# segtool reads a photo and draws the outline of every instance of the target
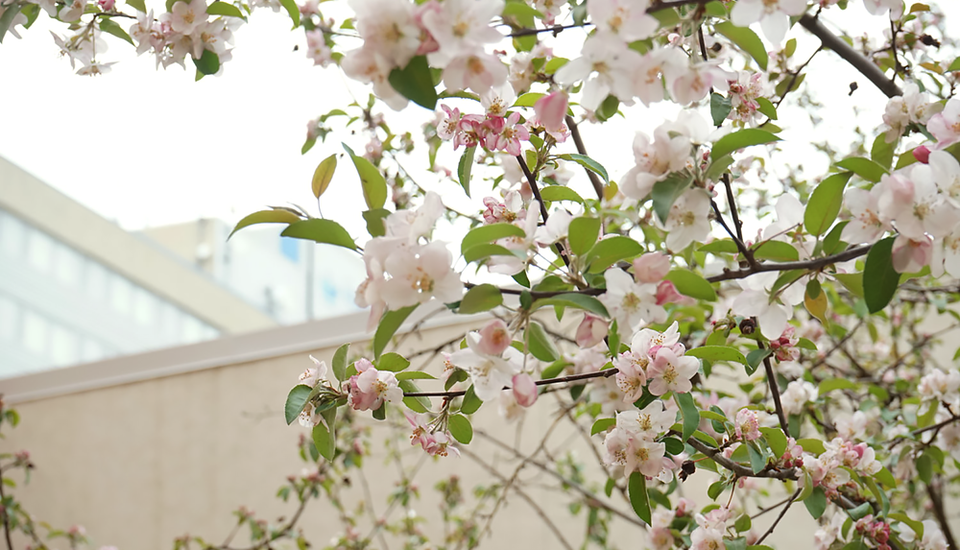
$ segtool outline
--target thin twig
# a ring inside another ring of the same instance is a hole
[[[760,545],[774,530],[778,524],[785,515],[794,501],[799,495],[802,489],[797,489],[788,500],[776,519],[766,532],[757,540],[756,545]]]
[[[772,395],[777,416],[779,420],[780,426],[785,436],[789,438],[790,436],[788,424],[783,408],[779,388],[769,355],[763,358],[766,379]],[[765,349],[763,344],[758,341],[759,350]]]
[[[535,197],[539,204],[541,216],[545,225],[549,216],[534,175],[530,170],[522,156],[518,155],[516,158],[528,182]],[[569,267],[569,260],[562,244],[559,241],[554,244],[558,254],[561,258],[566,266]]]
[[[587,156],[587,152],[576,122],[572,116],[566,114],[565,122],[570,132],[577,150],[579,154]],[[604,197],[603,185],[599,178],[599,176],[592,171],[584,167],[585,172],[590,180],[598,199],[602,201]]]
[[[535,381],[535,385],[541,386],[596,378],[607,377],[614,375],[618,372],[617,369],[612,368],[599,371]],[[404,397],[439,397],[450,398],[459,397],[465,395],[466,391],[460,390],[455,391],[429,392],[404,392]],[[510,389],[505,387],[504,389]]]

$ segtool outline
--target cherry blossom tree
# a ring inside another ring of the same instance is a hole
[[[352,235],[336,220],[298,208],[276,208],[251,214],[236,224],[283,223],[283,235],[356,251],[367,268],[355,302],[369,313],[370,346],[341,346],[329,364],[314,360],[285,400],[286,421],[310,428],[299,449],[310,468],[280,491],[300,504],[291,521],[268,528],[246,511],[236,513],[258,548],[297,534],[296,524],[308,499],[339,497],[333,474],[356,468],[367,444],[355,420],[365,414],[409,435],[410,442],[438,460],[471,459],[475,433],[487,444],[509,446],[471,427],[483,404],[496,400],[505,423],[550,398],[594,446],[601,479],[578,482],[560,460],[526,457],[523,463],[560,479],[573,499],[591,511],[588,543],[607,547],[601,527],[616,519],[636,528],[654,549],[764,549],[787,510],[802,503],[821,526],[809,540],[815,548],[956,549],[944,498],[957,492],[960,449],[960,375],[947,334],[960,324],[954,304],[960,297],[960,99],[955,98],[960,71],[957,45],[938,6],[897,0],[567,0],[353,0],[337,2],[171,0],[148,8],[143,0],[1,1],[0,39],[26,33],[42,12],[61,24],[53,43],[83,76],[107,73],[106,46],[128,44],[163,67],[193,65],[197,79],[227,73],[234,31],[263,7],[285,12],[305,36],[308,58],[370,88],[369,101],[337,106],[309,122],[303,154],[332,137],[358,131],[368,140],[362,155],[347,145],[319,163],[311,183],[316,200],[342,179],[337,163],[348,160],[360,178],[367,236]],[[803,85],[811,62],[828,55],[844,64],[839,79],[863,78],[888,98],[870,130],[856,128],[849,152],[840,152],[823,136],[814,137],[827,168],[815,174],[784,150],[796,138],[789,128],[805,117],[819,129],[819,95]],[[414,310],[436,301],[455,314],[486,316],[475,329],[435,349],[420,367],[392,349],[397,331]],[[622,117],[641,129],[599,145],[634,161],[632,169],[612,174],[588,151],[580,126],[611,126]],[[890,24],[884,36],[847,37],[829,19],[843,10]],[[508,493],[532,501],[510,477],[483,463],[500,484],[479,491],[499,504]],[[379,526],[365,537],[347,520],[338,548],[376,547]],[[422,116],[422,136],[393,131],[391,110]],[[680,499],[678,488],[693,475],[712,478],[706,495]],[[643,114],[672,105],[676,115],[652,129],[644,127]],[[457,539],[474,548],[486,534],[462,520]],[[437,488],[450,498],[445,518],[451,520],[461,480],[449,480]],[[766,513],[777,517],[765,531],[754,530],[752,520]],[[178,547],[213,547],[189,536]],[[586,486],[604,482],[605,498]]]

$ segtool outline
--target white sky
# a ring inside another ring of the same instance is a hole
[[[20,41],[8,35],[0,48],[4,85],[0,86],[0,154],[83,204],[128,229],[192,220],[201,217],[221,217],[231,222],[268,204],[297,203],[315,210],[309,182],[317,162],[340,149],[341,135],[332,134],[305,156],[300,155],[307,120],[349,101],[344,82],[336,69],[321,70],[304,57],[302,31],[291,32],[287,14],[260,10],[237,33],[233,60],[226,64],[224,76],[194,82],[194,68],[155,70],[150,54],[137,58],[129,44],[105,35],[111,49],[100,60],[119,62],[108,75],[94,78],[77,76],[52,42],[45,13]],[[886,98],[829,52],[823,52],[811,66],[807,86],[817,86],[828,99],[824,125],[816,135],[848,135],[854,105],[866,111],[859,122],[878,126]],[[638,118],[599,127],[583,126],[589,152],[605,165],[615,180],[632,164],[631,144]],[[366,234],[356,215],[362,208],[359,186],[349,164],[341,161],[337,176],[323,200],[325,215],[344,223],[355,237]],[[857,0],[845,14],[830,9],[823,18],[879,37],[888,23],[884,17],[869,17]],[[798,142],[787,149],[804,156],[811,129],[802,124],[802,112],[791,115],[784,108],[779,124]],[[674,106],[637,107],[648,130],[676,111]],[[797,25],[788,36],[799,37],[798,63],[819,43]],[[420,123],[431,116],[415,106],[403,119]],[[445,201],[458,192],[459,187],[452,180],[439,185]],[[473,202],[457,199],[457,207],[480,209],[482,194],[475,193]],[[960,22],[960,5],[941,1],[941,8]],[[589,185],[579,169],[571,185],[586,193]],[[860,90],[848,98],[848,83],[858,79]],[[364,140],[349,136],[344,140],[361,150]],[[399,116],[383,106],[389,123]],[[426,166],[425,151],[420,166],[405,166],[412,170]],[[364,87],[350,85],[365,99]],[[455,170],[455,156],[444,164]],[[411,126],[416,140],[419,126]]]

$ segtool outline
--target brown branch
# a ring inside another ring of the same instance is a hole
[[[873,245],[869,244],[851,248],[838,254],[815,259],[789,262],[764,263],[737,270],[725,269],[722,274],[706,278],[710,283],[728,280],[733,280],[745,278],[757,273],[768,272],[780,272],[800,269],[805,270],[818,270],[832,264],[851,260],[867,254]]]
[[[536,200],[538,201],[541,215],[544,223],[547,223],[549,216],[534,175],[530,170],[522,156],[518,155],[516,158],[530,186]],[[568,268],[569,266],[569,260],[562,244],[559,241],[554,244],[558,254]]]
[[[902,91],[893,80],[889,79],[879,67],[826,28],[818,18],[810,14],[803,14],[798,23],[820,39],[823,47],[827,47],[835,52],[875,85],[881,91],[889,98],[903,95]]]
[[[574,142],[576,148],[579,154],[587,156],[586,149],[577,125],[573,117],[566,114],[565,120]],[[583,168],[590,180],[598,199],[602,201],[604,197],[603,185],[599,178],[599,176],[589,169]]]
[[[759,545],[770,535],[787,512],[792,504],[799,495],[802,489],[797,489],[793,494],[786,502],[786,504],[778,516],[765,533],[759,538],[755,544]]]
[[[777,109],[780,106],[788,94],[793,90],[794,84],[803,70],[824,47],[822,43],[809,58],[805,62],[792,72],[792,76],[784,92],[776,104]]]
[[[687,440],[688,444],[701,453],[710,458],[719,465],[729,470],[739,477],[767,478],[785,480],[798,480],[797,470],[795,468],[783,469],[784,470],[768,468],[757,473],[754,473],[751,468],[740,464],[729,459],[723,456],[722,451],[713,448],[692,437]]]
[[[535,385],[540,386],[597,378],[605,378],[614,375],[619,371],[614,368],[599,371],[534,381]],[[439,397],[450,398],[459,397],[465,395],[466,391],[460,390],[455,391],[419,392],[404,392],[404,397]],[[506,387],[502,389],[510,389]]]
[[[11,534],[9,517],[10,511],[10,507],[3,507],[0,513],[3,517],[3,523],[5,539],[8,550],[13,550],[13,546],[11,538]],[[6,499],[3,488],[4,483],[3,482],[2,476],[0,476],[0,501],[4,501]]]
[[[947,541],[949,548],[954,549],[958,548],[954,539],[944,507],[943,502],[943,495],[931,484],[925,484],[927,493],[930,498],[935,516]]]
[[[783,408],[778,383],[768,354],[763,360],[767,383],[771,391],[777,416],[780,424],[781,430],[788,439],[790,436],[787,420]],[[761,350],[765,349],[763,344],[758,341],[758,346]]]

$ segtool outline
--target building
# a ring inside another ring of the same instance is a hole
[[[129,233],[69,198],[0,157],[0,378],[142,351],[208,340],[223,334],[233,334],[276,326],[276,317],[246,301],[211,277],[143,236]]]

